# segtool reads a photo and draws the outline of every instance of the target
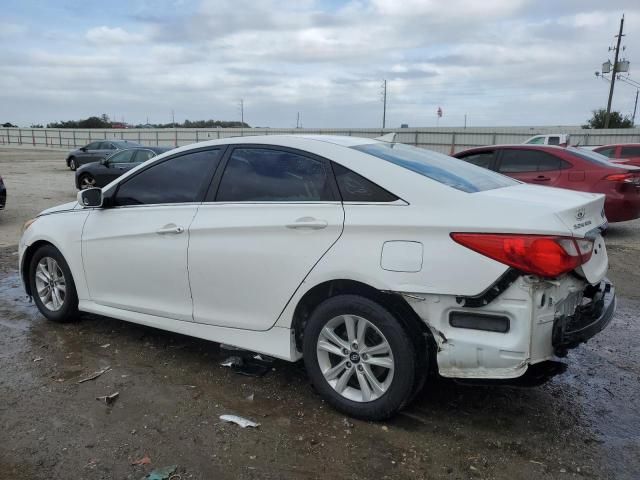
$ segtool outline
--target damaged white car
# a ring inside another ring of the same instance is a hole
[[[443,155],[397,143],[362,138],[321,136],[263,136],[226,139],[189,145],[155,157],[103,188],[80,191],[78,201],[48,210],[26,224],[20,244],[20,266],[26,289],[43,315],[53,321],[68,321],[85,311],[223,343],[294,362],[303,358],[310,378],[319,393],[337,409],[359,418],[383,419],[402,409],[422,386],[430,369],[445,377],[468,379],[511,379],[523,376],[530,366],[561,356],[605,327],[615,312],[615,295],[605,276],[609,264],[600,229],[605,227],[604,196],[523,184],[495,173]]]

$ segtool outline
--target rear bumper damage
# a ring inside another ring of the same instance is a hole
[[[577,275],[570,274],[550,281],[523,274],[511,279],[499,288],[496,295],[477,302],[469,302],[464,298],[446,295],[404,295],[409,303],[431,331],[437,347],[436,357],[439,375],[450,378],[482,380],[515,379],[525,374],[530,367],[550,362],[592,337],[606,327],[614,315],[616,305],[614,288],[606,278],[593,286]]]
[[[616,299],[614,287],[608,279],[604,279],[597,285],[590,285],[585,290],[582,304],[577,307],[574,314],[559,317],[554,320],[552,338],[552,344],[556,355],[560,357],[566,356],[568,350],[574,348],[583,343],[604,329],[610,322],[614,315],[616,307]]]

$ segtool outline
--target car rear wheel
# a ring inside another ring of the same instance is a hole
[[[75,171],[77,168],[77,162],[75,158],[73,156],[70,160],[69,158],[69,163],[68,163],[70,170]]]
[[[79,185],[81,190],[82,190],[95,187],[96,183],[95,179],[92,175],[88,174],[84,174],[80,177],[79,181]]]
[[[372,300],[356,295],[340,295],[329,299],[318,306],[311,316],[304,330],[303,349],[305,365],[311,380],[316,389],[334,408],[354,417],[370,420],[378,420],[389,418],[407,404],[412,395],[417,380],[415,345],[401,323],[386,309]]]
[[[61,253],[51,245],[46,245],[39,248],[34,254],[30,262],[29,271],[30,290],[38,309],[47,319],[58,322],[65,322],[74,320],[78,315],[78,299],[73,279],[69,267]]]

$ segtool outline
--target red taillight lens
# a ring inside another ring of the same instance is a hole
[[[629,183],[636,184],[640,184],[640,176],[634,173],[621,173],[617,174],[612,174],[608,175],[603,179],[615,182]]]
[[[588,239],[575,239],[570,237],[535,235],[472,233],[451,233],[452,239],[458,243],[479,253],[529,274],[550,278],[559,276],[572,270],[587,262],[591,257],[593,249],[593,241]]]

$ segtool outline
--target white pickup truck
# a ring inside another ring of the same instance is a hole
[[[526,144],[547,145],[552,145],[561,146],[565,147],[569,145],[570,137],[568,134],[549,134],[545,135],[537,135],[530,138],[522,143]]]

